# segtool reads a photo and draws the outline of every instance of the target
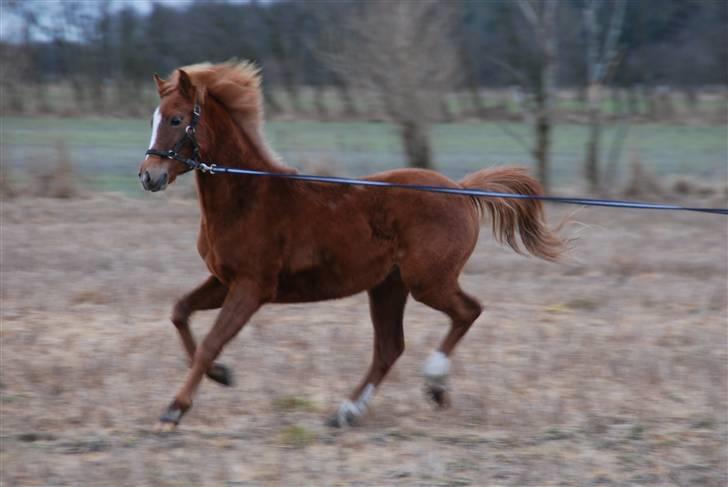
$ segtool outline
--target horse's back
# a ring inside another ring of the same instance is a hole
[[[387,188],[379,190],[383,193],[376,203],[385,205],[387,211],[397,216],[400,228],[436,229],[438,234],[456,234],[461,237],[476,237],[479,226],[478,212],[472,198],[466,196],[445,194],[404,188]],[[366,179],[399,184],[461,188],[458,183],[435,171],[422,169],[397,169],[371,175]]]
[[[449,187],[459,187],[459,185],[454,181],[440,173],[429,169],[409,168],[401,168],[373,174],[363,179],[378,181],[416,185],[435,185]]]

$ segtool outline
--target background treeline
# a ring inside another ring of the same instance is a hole
[[[149,3],[144,11],[130,1],[38,0],[7,0],[2,3],[4,25],[0,46],[2,68],[0,108],[3,114],[80,116],[89,115],[147,117],[158,101],[151,73],[166,74],[178,66],[205,61],[219,62],[233,58],[253,60],[263,68],[267,117],[280,120],[355,121],[387,121],[399,140],[403,162],[414,167],[435,168],[433,123],[483,120],[514,141],[533,164],[537,177],[548,190],[552,183],[556,127],[576,123],[585,129],[579,172],[594,194],[606,191],[618,178],[621,155],[631,124],[645,121],[672,124],[726,124],[728,116],[728,1],[720,0],[281,0],[238,2]]]
[[[178,66],[203,60],[218,61],[234,57],[254,60],[264,67],[268,110],[271,115],[378,118],[376,104],[367,103],[367,89],[355,89],[329,59],[350,35],[349,28],[370,2],[358,0],[318,1],[285,0],[247,3],[199,2],[175,7],[156,3],[147,15],[129,6],[119,9],[108,1],[89,2],[68,0],[56,3],[7,1],[4,8],[20,26],[12,37],[5,36],[0,46],[3,65],[4,111],[13,113],[109,113],[133,115],[147,112],[151,72],[166,73]],[[628,0],[614,61],[618,65],[605,81],[612,89],[608,112],[622,107],[631,113],[654,117],[671,115],[676,92],[687,107],[697,110],[699,87],[726,84],[728,76],[728,2],[721,0]],[[429,60],[434,66],[455,62],[457,67],[448,80],[451,93],[445,94],[437,116],[445,119],[453,117],[503,118],[513,116],[529,88],[530,71],[539,69],[538,36],[528,36],[533,27],[512,0],[451,0],[425,15],[449,16],[447,33],[452,50],[435,53]],[[589,84],[583,0],[561,0],[558,5],[556,76],[561,108],[578,107]],[[596,13],[605,24],[611,14],[607,1]],[[389,2],[380,2],[382,16],[397,14]]]

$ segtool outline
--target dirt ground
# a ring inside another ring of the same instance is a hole
[[[451,378],[453,407],[437,412],[424,399],[419,367],[448,328],[444,316],[410,300],[405,323],[407,350],[377,394],[367,417],[359,427],[337,431],[322,424],[368,367],[372,332],[364,295],[318,304],[269,306],[260,311],[224,353],[221,361],[235,369],[237,384],[228,389],[206,381],[178,432],[157,436],[150,429],[182,381],[187,369],[182,350],[168,315],[175,298],[206,278],[205,270],[195,251],[198,211],[195,202],[166,195],[142,201],[108,194],[75,200],[19,199],[2,203],[2,287],[0,369],[2,485],[541,485],[725,485],[727,481],[727,334],[728,218],[712,215],[605,209],[581,209],[568,232],[580,236],[565,264],[551,264],[518,255],[495,244],[484,225],[479,245],[462,276],[463,287],[482,300],[486,310],[455,353]],[[212,324],[214,312],[198,314],[192,325],[199,336]],[[554,223],[571,209],[548,207]]]

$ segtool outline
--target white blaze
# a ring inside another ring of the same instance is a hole
[[[158,106],[154,112],[153,116],[152,127],[152,131],[150,141],[149,149],[152,149],[156,141],[158,129],[162,117]],[[148,160],[148,155],[144,158]]]

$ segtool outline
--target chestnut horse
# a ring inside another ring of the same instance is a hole
[[[452,351],[481,313],[481,304],[461,289],[457,279],[477,242],[481,217],[489,215],[495,237],[520,253],[519,240],[530,254],[555,261],[564,249],[564,242],[546,227],[540,201],[465,197],[398,189],[343,186],[276,178],[195,172],[201,215],[197,248],[211,275],[198,287],[182,297],[173,308],[172,319],[191,363],[187,379],[160,419],[159,429],[172,429],[190,407],[203,375],[228,386],[232,380],[228,368],[215,362],[223,347],[239,332],[254,313],[265,303],[295,303],[337,299],[367,290],[374,329],[373,360],[364,378],[328,421],[333,426],[351,425],[363,414],[376,389],[404,349],[403,314],[408,296],[446,314],[451,320],[450,330],[422,368],[429,396],[440,406],[448,405],[447,379]],[[204,64],[177,69],[167,81],[154,75],[161,101],[153,116],[150,149],[138,172],[145,190],[162,191],[190,166],[163,155],[174,147],[181,160],[199,155],[203,160],[234,167],[292,174],[297,171],[283,165],[269,148],[262,135],[263,113],[258,69],[250,63],[230,62],[216,65]],[[477,171],[457,183],[431,170],[400,169],[369,176],[370,180],[540,195],[541,185],[522,169],[504,167]],[[221,308],[214,325],[198,347],[191,332],[188,319],[195,311]],[[188,139],[185,131],[193,128],[195,136]]]

